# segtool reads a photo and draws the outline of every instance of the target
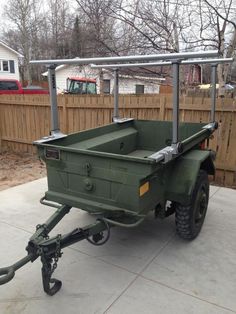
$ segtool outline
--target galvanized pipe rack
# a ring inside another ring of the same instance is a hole
[[[177,148],[176,145],[178,144],[179,140],[178,141],[179,137],[178,135],[179,131],[178,124],[179,126],[179,67],[180,63],[179,60],[175,60],[172,62],[173,76],[173,116],[172,139],[172,146],[173,144],[175,149]]]
[[[183,59],[200,58],[218,57],[218,50],[211,50],[213,51],[190,52],[179,53],[163,54],[143,55],[125,56],[107,57],[85,58],[63,59],[35,60],[30,61],[31,64],[45,65],[49,65],[54,64],[54,65],[73,64],[89,64],[93,63],[114,62],[130,62],[139,61],[160,60],[168,60]]]
[[[92,68],[106,68],[110,69],[131,68],[144,67],[163,66],[167,66],[172,65],[173,69],[173,118],[172,141],[172,146],[177,150],[178,138],[179,111],[179,65],[204,64],[211,64],[211,115],[210,122],[214,123],[215,119],[216,93],[216,88],[217,66],[220,63],[228,63],[233,62],[234,58],[219,58],[215,59],[195,60],[184,60],[181,58],[175,60],[163,62],[155,62],[137,63],[115,64],[96,65],[94,64],[91,65]],[[117,97],[119,96],[113,95]]]
[[[91,68],[103,68],[107,69],[112,68],[110,69],[129,68],[146,67],[163,66],[167,66],[172,65],[172,61],[164,61],[162,62],[153,62],[135,63],[107,64],[98,64],[100,65],[95,64],[91,64]],[[203,60],[199,59],[193,60],[180,60],[181,65],[200,64],[209,64],[218,63],[216,64],[223,63],[228,63],[233,62],[234,58],[218,58],[216,59],[207,59]]]
[[[211,64],[211,114],[210,118],[211,122],[215,122],[215,117],[216,95],[216,85],[217,69],[217,65],[220,63],[229,63],[233,62],[234,58],[216,58],[218,59],[192,60],[179,60],[179,64],[181,65],[202,64]],[[109,64],[99,65],[91,64],[91,68],[101,68],[110,69],[131,68],[147,67],[164,66],[168,66],[173,64],[174,60],[172,61],[156,62],[134,63],[113,64]],[[173,82],[174,82],[173,86],[176,86],[177,80],[173,74]],[[173,142],[175,142],[176,138],[176,130],[174,135],[173,133]],[[174,91],[175,95],[175,97],[173,94],[173,98],[176,99],[176,92],[178,91]],[[174,99],[173,102],[173,106],[175,102],[175,100]],[[174,115],[175,115],[176,118],[176,112]],[[175,125],[174,130],[176,127]]]
[[[211,111],[210,122],[212,122],[212,124],[215,120],[215,116],[216,98],[216,89],[217,71],[217,63],[213,63],[212,65],[211,63]]]
[[[120,70],[116,69],[114,71],[114,108],[113,121],[119,118],[119,71]]]
[[[114,112],[113,121],[119,122],[119,111],[118,107],[119,87],[119,76],[118,69],[128,67],[153,66],[173,65],[173,120],[172,143],[173,148],[177,153],[178,137],[179,113],[179,66],[189,64],[201,64],[208,63],[213,64],[212,69],[212,99],[211,122],[214,122],[216,78],[216,67],[218,63],[228,62],[232,62],[233,58],[223,59],[193,60],[186,60],[184,59],[199,58],[203,58],[218,57],[218,51],[205,51],[201,52],[194,52],[180,53],[164,54],[144,55],[134,56],[112,57],[82,58],[53,60],[34,60],[29,63],[34,64],[48,65],[48,76],[50,92],[51,112],[52,117],[51,118],[52,127],[51,132],[51,138],[66,136],[60,132],[58,121],[58,112],[56,96],[56,88],[55,69],[57,65],[68,64],[86,64],[99,63],[101,64],[91,66],[95,68],[114,68]],[[102,65],[101,63],[108,62],[137,62],[139,61],[144,61],[147,63],[106,64]],[[157,61],[159,60],[167,60],[162,62],[147,62],[150,61]],[[49,140],[50,138],[44,139]]]
[[[56,76],[55,71],[56,65],[51,65],[47,67],[48,69],[48,78],[50,94],[51,113],[51,135],[55,134],[59,132],[60,132],[59,124],[58,119],[57,99],[56,80]]]

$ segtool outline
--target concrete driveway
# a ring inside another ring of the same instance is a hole
[[[26,266],[17,272],[15,278],[9,283],[0,287],[0,314],[22,313],[33,314],[52,313],[63,314],[67,313],[86,314],[98,313],[121,314],[147,314],[157,313],[166,314],[215,313],[219,314],[236,313],[236,190],[221,188],[212,186],[208,213],[201,233],[197,239],[191,242],[184,241],[176,236],[175,231],[174,216],[162,221],[153,219],[152,214],[138,227],[128,230],[120,228],[111,229],[111,237],[108,243],[100,247],[95,247],[85,240],[65,249],[54,276],[63,281],[62,289],[55,296],[50,297],[43,292],[41,280],[41,264],[39,260]],[[54,210],[38,203],[47,188],[46,179],[41,179],[0,192],[1,205],[0,210],[0,267],[8,266],[26,254],[24,249],[37,224],[42,223],[52,214]],[[70,231],[78,225],[82,227],[96,218],[77,209],[72,209],[71,213],[65,217],[52,234],[56,234]]]

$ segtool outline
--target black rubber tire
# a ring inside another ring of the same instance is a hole
[[[176,224],[176,231],[179,236],[184,239],[192,240],[197,237],[202,227],[205,217],[207,210],[209,198],[209,182],[207,173],[203,170],[200,170],[198,175],[192,195],[190,204],[186,205],[176,204],[175,220]]]

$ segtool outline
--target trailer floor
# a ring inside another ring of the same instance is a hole
[[[55,277],[62,280],[63,284],[61,291],[53,297],[46,296],[42,289],[40,266],[40,260],[26,266],[17,272],[15,278],[5,286],[0,286],[0,314],[7,314],[24,313],[31,314],[55,313],[60,314],[68,313],[85,314],[99,313],[120,314],[152,314],[215,313],[219,314],[236,313],[236,212],[235,208],[236,200],[236,190],[211,186],[211,195],[207,217],[201,233],[195,241],[187,242],[180,239],[175,235],[174,216],[162,221],[156,220],[150,215],[143,224],[134,229],[115,228],[111,230],[111,239],[107,244],[101,247],[95,247],[85,241],[76,244],[65,250],[55,272]],[[46,179],[44,178],[5,190],[0,192],[1,205],[0,210],[0,267],[6,266],[25,255],[24,249],[37,224],[45,221],[54,210],[38,203],[46,188]],[[72,230],[75,226],[83,226],[96,218],[74,208],[53,232],[55,234]]]

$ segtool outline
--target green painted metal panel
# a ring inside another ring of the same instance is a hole
[[[176,201],[182,204],[188,204],[190,200],[191,196],[197,177],[202,164],[206,160],[210,159],[211,152],[207,150],[198,150],[194,149],[186,153],[180,157],[176,161],[172,161],[172,166],[169,171],[168,178],[166,185],[166,198],[169,200]]]
[[[136,214],[145,214],[150,210],[154,209],[158,203],[163,203],[168,199],[182,199],[185,194],[188,199],[200,165],[208,153],[194,151],[186,152],[197,146],[203,139],[208,137],[211,132],[207,130],[201,130],[204,124],[194,123],[180,123],[180,137],[183,142],[190,137],[191,141],[184,144],[182,155],[165,164],[156,161],[147,157],[169,145],[172,132],[172,123],[160,121],[134,120],[120,124],[113,124],[69,135],[65,138],[55,140],[45,143],[37,144],[39,155],[46,162],[48,179],[48,190],[45,195],[47,200],[54,201],[83,209],[89,211],[127,211]],[[144,185],[145,191],[141,193],[139,188]]]

